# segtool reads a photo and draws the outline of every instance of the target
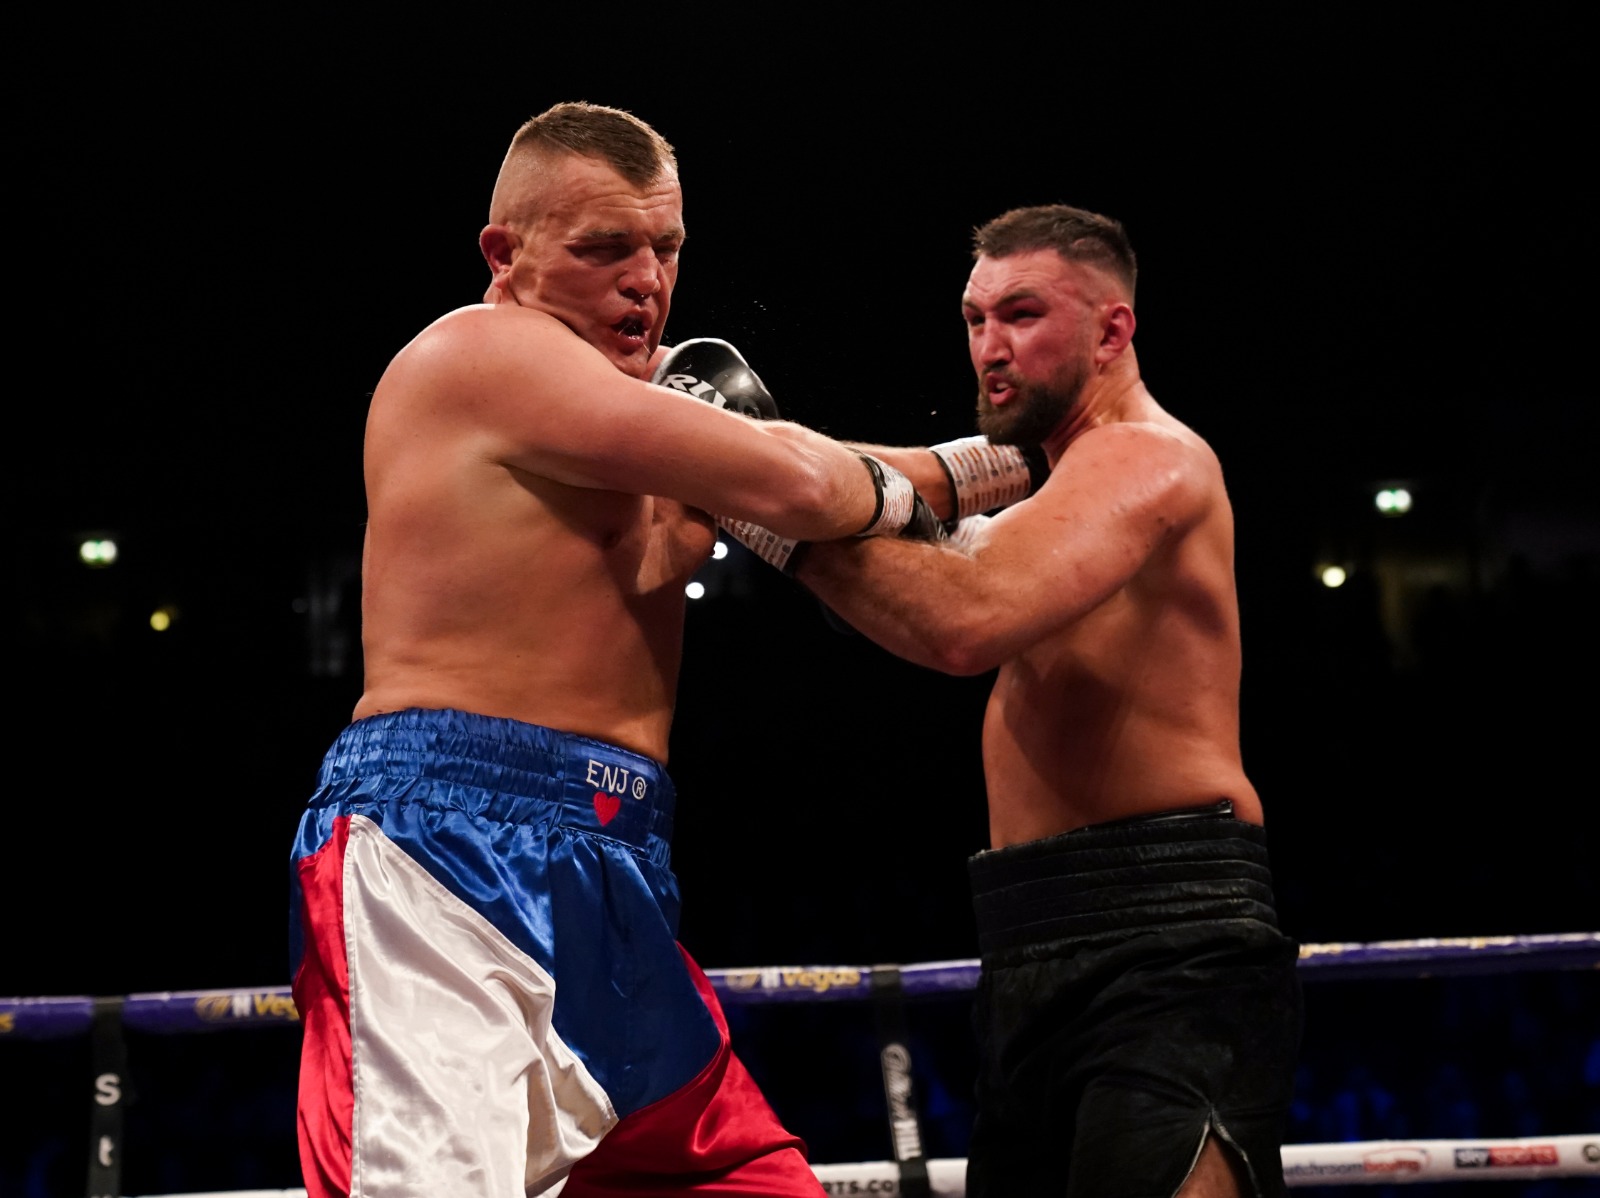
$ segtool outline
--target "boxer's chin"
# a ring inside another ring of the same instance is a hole
[[[650,342],[650,328],[639,318],[628,318],[595,330],[595,343],[602,353],[625,373],[638,377],[645,377],[653,348]]]
[[[1019,382],[1009,387],[1004,395],[1002,407],[991,402],[986,392],[980,392],[978,408],[978,429],[995,444],[1025,446],[1042,444],[1072,415],[1084,391],[1089,375],[1087,365],[1075,362],[1062,369],[1046,384]]]
[[[991,443],[1004,445],[1013,443],[1011,439],[1014,422],[1007,418],[1010,413],[1003,413],[986,404],[980,407],[977,419],[977,428]]]
[[[642,349],[637,352],[629,354],[618,362],[619,366],[626,374],[639,379],[648,380],[651,376],[651,353],[646,349]]]
[[[995,406],[990,400],[986,392],[980,391],[977,403],[977,430],[995,444],[1013,444],[1011,439],[1022,405],[1013,403],[1002,409]]]
[[[629,338],[620,338],[612,337],[601,348],[606,357],[624,373],[637,378],[649,378],[652,350],[646,341]]]

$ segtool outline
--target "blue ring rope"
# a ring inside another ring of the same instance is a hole
[[[1306,981],[1416,978],[1530,971],[1600,968],[1600,932],[1513,936],[1492,936],[1302,945],[1299,963]],[[898,969],[906,999],[954,995],[975,989],[980,964],[976,958],[905,965],[855,966],[773,966],[705,971],[724,1004],[861,1001],[871,998],[874,969]],[[124,998],[123,1026],[140,1032],[183,1033],[299,1023],[299,1017],[288,986],[263,988],[143,993]],[[41,1040],[88,1034],[97,999],[88,995],[58,997],[0,998],[0,1038]]]

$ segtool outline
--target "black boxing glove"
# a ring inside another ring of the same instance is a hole
[[[651,378],[653,383],[690,394],[713,404],[756,419],[779,419],[779,411],[770,393],[739,352],[728,342],[713,338],[689,339],[674,347],[660,363]]]
[[[1040,488],[1049,475],[1048,461],[1041,447],[1032,446],[1025,448],[991,443],[986,436],[976,435],[927,447],[941,462],[951,486],[954,506],[953,514],[944,524],[951,533],[962,518],[989,513],[1009,506],[1030,496]]]

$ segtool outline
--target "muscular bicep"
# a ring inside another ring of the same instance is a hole
[[[862,631],[894,652],[950,673],[975,673],[996,666],[1058,630],[1084,618],[1130,584],[1174,534],[1198,520],[1207,490],[1193,450],[1169,437],[1115,426],[1080,439],[1036,495],[985,521],[980,533],[961,551],[912,545],[874,545],[813,555],[801,569],[800,578]]]

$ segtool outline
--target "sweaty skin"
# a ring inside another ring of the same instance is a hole
[[[757,522],[791,537],[823,539],[854,534],[872,517],[871,479],[854,452],[797,426],[752,420],[646,381],[666,350],[661,345],[684,234],[679,183],[673,174],[638,188],[598,159],[564,154],[546,163],[517,212],[535,215],[490,223],[479,238],[494,278],[485,301],[441,316],[394,356],[371,400],[364,451],[368,514],[363,560],[362,623],[366,688],[353,713],[356,719],[409,707],[456,708],[590,735],[665,762],[681,653],[686,581],[710,554],[717,533],[707,510]]]
[[[1231,798],[1238,819],[1261,824],[1262,805],[1242,766],[1239,741],[1240,633],[1233,567],[1233,520],[1219,462],[1204,440],[1158,405],[1141,380],[1131,341],[1135,322],[1127,297],[1109,274],[1042,250],[977,260],[962,302],[986,420],[1008,421],[1016,405],[1041,402],[1032,386],[1082,384],[1045,442],[1052,474],[1036,494],[989,519],[967,548],[881,540],[813,546],[796,576],[859,631],[899,656],[954,675],[997,670],[982,730],[991,848],[1010,846],[1111,819]],[[926,451],[872,448],[917,480],[930,479],[930,503],[948,512],[948,488],[928,472]]]

